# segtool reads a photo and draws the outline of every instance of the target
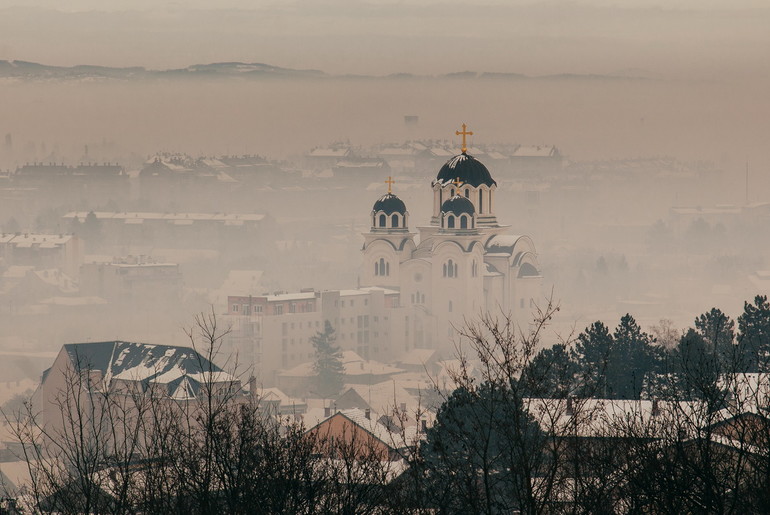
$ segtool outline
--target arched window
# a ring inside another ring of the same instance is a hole
[[[478,266],[476,261],[475,259],[472,263],[472,277],[477,277],[478,273]]]
[[[452,278],[457,276],[457,265],[451,258],[447,263],[443,265],[444,277],[448,277]]]
[[[379,263],[375,262],[374,265],[374,274],[375,276],[379,275]]]
[[[480,189],[479,192],[479,212],[480,214],[483,213],[483,190]]]
[[[386,220],[387,218],[385,214],[381,214],[379,217],[379,225],[382,229],[383,228],[386,226]]]
[[[448,311],[451,313],[453,310],[453,304],[451,300],[448,303]]]
[[[381,276],[386,276],[388,271],[384,258],[380,258],[378,265],[379,265],[378,275]]]
[[[447,215],[447,228],[454,228],[455,226],[455,217],[452,215]]]
[[[470,197],[470,191],[467,187],[465,190],[465,197],[468,198]]]
[[[391,275],[389,273],[389,262],[386,262],[385,265],[385,275],[387,276]]]
[[[400,226],[399,221],[399,215],[394,213],[391,218],[391,227],[393,228],[397,228]]]
[[[467,229],[468,227],[468,216],[466,215],[461,215],[460,218],[460,228],[463,229]]]

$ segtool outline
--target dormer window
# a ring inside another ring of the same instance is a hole
[[[387,219],[386,215],[385,214],[381,214],[379,217],[379,227],[384,228],[386,227]]]

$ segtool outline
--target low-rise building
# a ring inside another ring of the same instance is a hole
[[[252,365],[261,382],[267,386],[276,384],[277,370],[291,368],[313,360],[315,356],[312,338],[324,329],[325,322],[329,321],[335,330],[336,344],[343,350],[353,351],[366,360],[388,361],[414,346],[414,334],[409,331],[411,308],[401,308],[398,291],[375,287],[348,290],[316,291],[311,290],[258,296],[229,296],[226,322],[232,329],[226,338],[223,352],[227,355],[238,355],[240,363]]]

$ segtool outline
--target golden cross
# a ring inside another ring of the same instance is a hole
[[[393,181],[390,175],[388,178],[388,180],[384,181],[387,185],[388,183],[388,192],[389,194],[392,193],[392,184],[396,183],[395,182],[394,179]]]
[[[462,125],[462,131],[456,131],[456,135],[462,135],[462,153],[466,153],[467,149],[466,144],[466,135],[471,135],[475,134],[471,131],[466,131],[466,125],[464,122]]]
[[[458,177],[453,181],[453,183],[459,191],[459,188],[463,185],[463,181]]]

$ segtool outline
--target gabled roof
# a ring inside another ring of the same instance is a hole
[[[90,343],[64,344],[63,349],[77,373],[86,370],[101,372],[105,387],[109,387],[113,380],[139,382],[145,390],[150,383],[167,389],[169,394],[189,398],[194,395],[202,384],[210,381],[214,383],[235,382],[236,378],[209,361],[192,348],[166,345],[157,345],[116,341]]]
[[[313,425],[307,432],[314,431],[336,417],[341,417],[364,431],[389,448],[395,450],[405,448],[407,444],[400,434],[391,431],[383,424],[379,422],[376,414],[370,411],[370,418],[367,418],[365,412],[357,408],[352,408],[339,411]]]

